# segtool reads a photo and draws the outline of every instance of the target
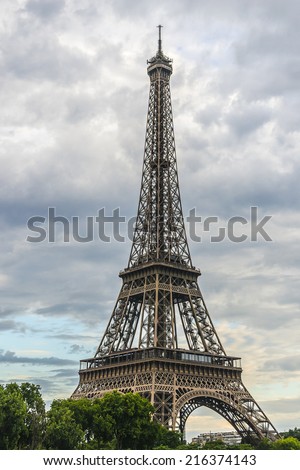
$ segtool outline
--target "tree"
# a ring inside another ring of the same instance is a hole
[[[22,435],[21,440],[22,448],[35,449],[40,449],[42,446],[45,431],[46,419],[45,402],[43,401],[39,385],[28,383],[22,383],[19,387],[26,406],[26,419],[25,417],[26,432]]]
[[[78,448],[95,449],[103,448],[130,449],[151,449],[158,441],[159,436],[164,436],[164,440],[174,445],[181,440],[177,434],[167,431],[160,425],[152,420],[153,408],[149,401],[134,393],[121,393],[116,391],[106,393],[102,399],[88,399],[84,398],[76,400],[67,399],[54,401],[47,415],[46,444],[47,448],[56,449],[74,449]]]
[[[227,449],[227,447],[223,440],[218,439],[220,440],[215,440],[206,442],[202,447],[202,449],[211,450],[220,450]]]
[[[266,437],[265,437],[259,441],[255,447],[258,450],[268,450],[272,449],[272,441]]]
[[[285,437],[294,437],[298,439],[300,442],[300,428],[295,427],[294,429],[289,429],[289,431],[281,434],[284,436]]]
[[[114,438],[113,437],[110,425],[110,420],[108,416],[104,416],[101,405],[102,401],[101,399],[93,399],[81,398],[77,400],[70,399],[60,400],[60,406],[70,410],[75,421],[80,427],[83,432],[84,438],[84,446],[88,449],[101,448]]]
[[[91,441],[90,445],[92,448],[103,449],[114,449],[113,434],[113,425],[112,421],[109,416],[104,411],[102,405],[102,399],[93,399],[92,402],[92,424],[91,429],[93,436],[93,441]]]
[[[93,400],[85,398],[80,398],[82,399],[74,400],[68,399],[60,401],[60,405],[65,407],[71,411],[73,418],[83,431],[85,440],[86,442],[90,442],[93,437],[92,426],[93,428],[93,411],[92,413]]]
[[[169,430],[163,426],[157,423],[156,430],[156,449],[176,449],[180,446],[182,445],[182,436],[180,433],[173,431]]]
[[[40,392],[40,387],[36,385],[28,383],[23,383],[19,385],[15,383],[11,383],[0,387],[0,449],[36,449],[41,448],[44,435],[45,423],[45,405]]]
[[[47,413],[45,443],[47,449],[58,450],[73,450],[82,448],[84,440],[84,432],[81,427],[76,421],[74,417],[74,412],[66,406],[65,400],[54,400],[51,405],[51,409]]]
[[[151,420],[154,409],[150,402],[136,393],[130,393],[123,394],[115,391],[105,394],[101,401],[101,407],[102,415],[107,421],[107,429],[115,441],[115,445],[116,449],[148,449],[152,447],[155,437],[153,433],[155,425]],[[147,434],[147,439],[144,438]]]
[[[272,444],[272,449],[275,450],[300,450],[300,442],[297,438],[293,437],[287,437],[287,438],[275,440]]]
[[[229,445],[228,444],[227,449],[238,450],[254,450],[255,448],[255,447],[248,443],[241,443],[239,444]]]
[[[26,406],[21,392],[17,384],[11,383],[4,387],[0,385],[0,449],[9,450],[18,449],[22,435],[26,434]]]

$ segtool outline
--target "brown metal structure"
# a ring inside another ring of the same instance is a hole
[[[162,52],[161,25],[159,31],[158,52],[148,62],[147,72],[150,78],[150,90],[141,189],[134,238],[127,268],[119,274],[123,283],[108,325],[94,357],[81,362],[79,384],[71,398],[90,397],[102,397],[107,391],[137,392],[150,400],[155,409],[154,418],[169,429],[184,431],[187,418],[197,407],[206,406],[223,416],[240,434],[244,441],[266,437],[275,440],[278,436],[277,431],[242,383],[240,359],[226,354],[215,329],[203,299],[197,280],[200,273],[192,264],[184,224],[178,180],[170,89],[170,77],[172,73],[172,61]],[[185,341],[185,347],[179,346],[179,339]]]

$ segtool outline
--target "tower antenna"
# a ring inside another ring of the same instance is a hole
[[[162,53],[162,43],[161,34],[161,30],[163,26],[162,25],[158,25],[157,27],[159,30],[158,48],[158,52],[161,53]]]

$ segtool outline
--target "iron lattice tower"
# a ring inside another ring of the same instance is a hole
[[[215,329],[203,299],[197,280],[200,273],[192,264],[184,224],[178,180],[170,89],[170,77],[172,73],[172,61],[162,52],[161,29],[159,25],[158,52],[148,62],[147,72],[150,78],[150,88],[141,189],[135,231],[128,266],[120,275],[123,283],[108,325],[94,357],[81,362],[79,384],[71,398],[87,397],[92,398],[103,396],[107,391],[137,392],[150,400],[155,409],[154,418],[168,428],[183,432],[187,418],[197,407],[206,406],[223,416],[238,432],[244,441],[266,437],[277,439],[278,433],[262,410],[242,383],[240,359],[226,354]],[[179,336],[185,339],[185,348],[179,347]]]

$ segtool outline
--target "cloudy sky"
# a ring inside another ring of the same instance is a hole
[[[199,221],[195,229],[202,242],[190,240],[193,264],[201,269],[200,287],[226,352],[242,358],[243,382],[280,432],[300,425],[300,257],[299,252],[300,230],[299,180],[300,176],[300,108],[299,1],[295,0],[142,0],[138,2],[131,0],[2,0],[0,18],[1,121],[0,222],[1,226],[0,279],[0,342],[1,382],[30,381],[41,385],[46,402],[70,396],[77,384],[79,360],[93,356],[103,334],[121,285],[118,272],[127,265],[130,247],[125,223],[122,227],[125,242],[99,240],[96,224],[92,242],[80,243],[73,236],[74,223],[79,220],[79,233],[83,238],[87,229],[87,217],[95,218],[101,208],[109,217],[116,207],[128,219],[136,215],[142,164],[149,84],[145,63],[157,50],[157,24],[163,24],[163,50],[173,61],[172,98],[181,192],[185,217],[193,208],[200,218],[219,217],[207,233]],[[226,429],[228,424],[204,408],[193,414],[187,424],[190,437],[204,431]],[[49,208],[70,223],[70,241],[64,241],[62,223],[56,223],[53,242],[48,228]],[[41,216],[44,241],[27,241],[40,235],[28,228],[28,219]],[[246,235],[244,242],[233,242],[228,235],[229,220],[237,216],[248,222],[234,225],[234,237]],[[256,207],[258,222],[266,216],[271,216],[264,226],[268,238],[255,233],[255,218],[252,207]],[[221,228],[225,229],[224,241],[212,242]]]

